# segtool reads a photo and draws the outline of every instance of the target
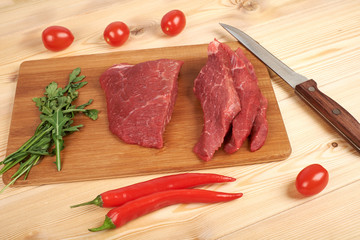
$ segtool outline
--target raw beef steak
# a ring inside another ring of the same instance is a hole
[[[235,88],[239,96],[241,104],[241,110],[239,114],[235,117],[232,123],[232,131],[231,138],[229,142],[225,144],[224,149],[227,153],[233,153],[237,151],[242,145],[250,134],[253,127],[254,121],[258,113],[260,106],[260,98],[261,94],[260,90],[258,86],[258,81],[256,76],[252,65],[246,57],[240,48],[236,50],[236,51],[234,56],[231,61],[232,65],[232,71],[234,82]]]
[[[200,138],[193,149],[199,158],[205,161],[209,161],[213,156],[216,150],[222,145],[225,136],[228,131],[233,118],[237,115],[240,110],[240,101],[234,86],[230,66],[231,55],[235,53],[226,45],[214,40],[208,45],[208,59],[206,64],[201,70],[194,82],[194,92],[196,96],[200,101],[203,110],[204,124]]]
[[[141,146],[159,148],[163,147],[163,133],[167,124],[170,120],[177,95],[178,85],[177,81],[180,69],[183,63],[182,61],[163,59],[145,62],[134,65],[124,64],[115,65],[104,72],[100,78],[100,83],[105,92],[107,104],[107,108],[109,127],[112,132],[125,142],[131,144],[137,144]]]
[[[266,117],[266,112],[268,105],[267,99],[262,95],[261,94],[260,105],[260,109],[257,116],[256,117],[250,138],[250,151],[254,152],[261,148],[264,144],[267,137],[268,131],[268,123]]]

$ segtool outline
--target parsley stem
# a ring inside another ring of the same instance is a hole
[[[61,161],[60,150],[61,152],[60,142],[61,141],[57,140],[55,142],[56,159],[56,166],[58,171],[61,171]]]
[[[17,164],[23,160],[29,155],[27,153],[25,156],[21,157],[16,160],[12,162],[10,162],[6,164],[5,165],[0,171],[0,174],[3,174],[4,173]]]
[[[29,148],[29,145],[32,145],[34,140],[35,139],[36,139],[37,134],[41,131],[45,123],[46,122],[41,122],[38,126],[36,130],[34,135],[26,142],[19,148],[17,152],[22,150],[25,149],[25,150]]]
[[[0,191],[0,194],[11,185],[15,183],[17,180],[19,178],[24,174],[29,171],[32,167],[34,165],[37,163],[40,157],[39,155],[39,157],[34,159],[35,161],[34,160],[33,164],[28,165],[20,169],[22,170],[20,171],[19,172],[20,168],[17,172],[17,173],[12,176],[13,179]]]
[[[30,158],[28,158],[25,162],[21,163],[19,169],[13,174],[12,178],[16,177],[19,173],[21,173],[24,168],[32,164],[33,161],[37,159],[37,157],[40,157],[37,155],[31,155]]]
[[[66,109],[68,110],[63,110],[63,113],[80,112],[85,112],[88,110],[84,109]]]
[[[27,150],[31,147],[46,134],[53,130],[53,128],[54,127],[50,126],[44,131],[40,132],[33,136],[26,142],[15,152],[6,157],[1,163],[4,164],[6,164],[15,160],[17,159],[15,158],[22,157],[24,152],[25,154]]]

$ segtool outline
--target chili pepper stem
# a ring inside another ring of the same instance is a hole
[[[70,207],[70,208],[74,208],[87,205],[93,205],[91,204],[96,205],[102,207],[103,202],[101,196],[102,195],[98,195],[94,200],[87,202],[71,206]]]
[[[106,215],[104,222],[102,226],[95,228],[88,229],[89,231],[94,232],[110,229],[116,228],[116,227],[112,220],[107,216]]]

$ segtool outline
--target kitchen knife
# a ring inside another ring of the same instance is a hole
[[[221,23],[219,24],[256,56],[265,64],[277,74],[291,86],[295,89],[295,93],[298,95],[324,119],[336,129],[356,150],[360,152],[360,123],[346,110],[335,101],[319,90],[315,81],[307,78],[295,72],[269,52],[252,38],[240,30],[234,27]]]

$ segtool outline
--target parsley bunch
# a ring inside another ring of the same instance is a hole
[[[91,99],[83,105],[77,106],[71,103],[79,96],[78,90],[87,84],[87,81],[82,81],[86,76],[80,75],[81,69],[76,67],[69,76],[69,81],[65,88],[60,88],[56,82],[52,82],[45,88],[45,92],[43,97],[32,98],[41,113],[40,118],[41,122],[38,126],[33,136],[26,142],[15,152],[7,156],[0,164],[4,165],[0,172],[1,175],[16,165],[20,164],[19,168],[12,177],[12,180],[1,192],[23,175],[27,178],[31,168],[44,156],[49,155],[56,155],[56,159],[55,163],[58,171],[61,171],[61,158],[60,153],[64,146],[64,142],[63,137],[73,132],[77,131],[84,125],[79,125],[73,126],[73,119],[76,113],[80,112],[92,119],[96,120],[98,116],[98,110],[94,109],[84,109],[94,101]]]

